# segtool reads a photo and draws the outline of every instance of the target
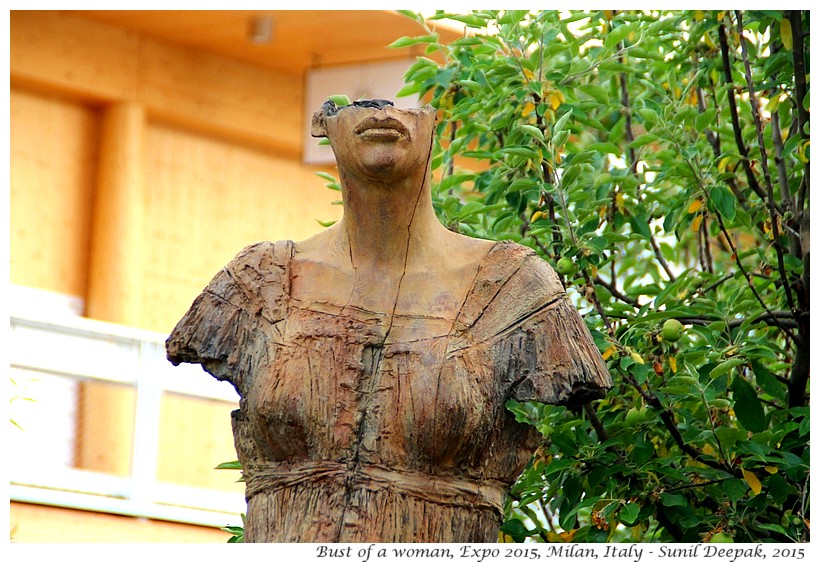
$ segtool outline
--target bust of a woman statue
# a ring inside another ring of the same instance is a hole
[[[260,242],[244,249],[214,277],[166,341],[169,361],[198,363],[215,378],[231,382],[241,398],[232,418],[235,444],[246,482],[247,509],[245,542],[496,542],[504,497],[539,443],[536,429],[517,422],[504,405],[509,399],[575,405],[601,396],[610,385],[609,374],[587,329],[549,265],[528,248],[512,243],[474,239],[449,231],[437,221],[430,198],[430,161],[436,113],[430,109],[401,110],[376,99],[338,108],[330,101],[313,117],[313,135],[328,137],[336,157],[343,196],[343,218],[333,226],[305,241]]]

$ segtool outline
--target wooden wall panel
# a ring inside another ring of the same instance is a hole
[[[10,19],[10,57],[11,83],[70,94],[94,103],[133,101],[143,104],[150,116],[194,130],[276,150],[295,158],[300,158],[301,145],[303,85],[301,78],[227,57],[175,46],[76,15],[46,11],[12,11]]]
[[[10,69],[13,80],[93,99],[131,99],[136,92],[138,60],[137,53],[139,41],[137,35],[113,26],[90,24],[84,18],[63,15],[53,11],[24,11],[16,10],[10,12]]]
[[[86,291],[89,233],[98,140],[98,116],[94,111],[59,98],[37,95],[12,88],[10,95],[10,222],[11,239],[10,250],[10,274],[12,283],[83,297]]]
[[[145,327],[168,333],[215,273],[246,245],[263,240],[304,239],[323,229],[317,221],[334,220],[340,218],[341,208],[330,204],[340,195],[324,187],[324,181],[315,175],[312,170],[291,159],[214,139],[205,138],[162,125],[152,124],[146,135],[146,170],[144,177],[146,235],[145,296]]]
[[[152,116],[167,122],[226,138],[274,149],[296,158],[301,157],[303,87],[301,78],[255,66],[235,60],[145,40],[140,51],[139,96]]]

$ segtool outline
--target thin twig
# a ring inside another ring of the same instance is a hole
[[[791,198],[788,183],[788,172],[786,162],[782,155],[783,151],[783,141],[780,123],[780,116],[778,111],[772,111],[771,116],[772,144],[775,150],[775,161],[777,172],[781,203],[784,210],[789,210],[792,206]],[[779,95],[778,91],[773,88],[772,96]]]
[[[702,295],[716,288],[723,283],[734,277],[734,274],[727,274],[713,283],[698,292]]]
[[[635,307],[640,307],[637,299],[628,296],[619,291],[615,285],[614,281],[612,282],[608,282],[597,275],[594,280],[596,284],[600,285],[607,289],[616,299]]]
[[[676,277],[665,259],[662,254],[661,250],[653,234],[650,233],[650,238],[649,240],[656,258],[666,273],[669,278],[670,282],[676,282]]]
[[[797,342],[796,336],[787,328],[779,323],[776,317],[765,303],[755,287],[753,281],[752,277],[743,266],[737,250],[725,225],[720,214],[720,213],[715,214],[718,221],[720,228],[724,235],[732,253],[735,262],[739,269],[746,279],[749,287],[757,300],[774,321],[776,326],[782,330],[793,342]]]
[[[771,326],[785,326],[791,328],[797,328],[798,324],[791,311],[774,311],[771,313],[763,313],[753,318],[750,322],[754,324],[761,322]],[[669,318],[674,318],[683,324],[690,325],[707,326],[716,322],[725,321],[725,318],[717,315],[712,316],[702,315],[673,315]],[[749,320],[748,318],[737,318],[726,321],[727,328],[732,329],[740,326]],[[610,313],[609,317],[622,320],[631,319],[628,315],[614,313]],[[788,381],[784,378],[784,384]]]
[[[698,483],[692,483],[671,488],[664,489],[667,492],[672,492],[692,488],[703,487],[724,482],[734,477],[726,477],[724,478],[716,479],[702,482]]]

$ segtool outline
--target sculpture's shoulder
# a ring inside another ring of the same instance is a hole
[[[255,278],[262,280],[269,278],[271,273],[281,273],[287,269],[293,254],[294,242],[289,240],[275,242],[263,241],[251,244],[240,250],[236,255],[224,268],[231,274],[237,276],[237,281],[248,283]]]
[[[289,286],[288,266],[293,245],[290,241],[276,242],[260,242],[245,247],[213,277],[172,331],[166,342],[167,357],[173,364],[186,363],[197,363],[218,379],[231,381],[242,395],[250,375],[247,359],[258,350],[253,343],[259,329],[266,330],[284,317]]]
[[[496,360],[505,365],[514,367],[517,372],[513,398],[522,401],[532,400],[553,404],[578,404],[602,396],[611,385],[610,375],[590,332],[577,309],[573,306],[559,278],[550,265],[532,250],[512,242],[504,242],[496,245],[485,260],[486,274],[481,281],[488,289],[490,296],[483,310],[472,327],[474,338],[498,343]]]
[[[471,340],[478,341],[494,338],[550,302],[565,297],[564,289],[552,268],[531,249],[510,241],[499,241],[492,246],[481,261],[475,280],[457,320],[457,332],[464,334],[469,331]]]
[[[486,257],[482,266],[484,277],[494,279],[503,284],[499,289],[497,296],[501,298],[508,296],[524,304],[530,303],[535,306],[558,296],[565,295],[564,288],[553,268],[532,249],[511,241],[500,241],[494,245]]]

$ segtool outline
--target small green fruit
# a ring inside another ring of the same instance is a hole
[[[646,417],[646,412],[645,408],[641,408],[633,407],[627,411],[625,418],[626,422],[631,426],[635,426],[645,421]]]
[[[341,94],[337,95],[332,95],[327,98],[332,101],[339,107],[350,105],[350,100],[348,96]]]
[[[718,532],[711,537],[710,543],[734,543],[732,537],[722,532]]]
[[[567,275],[571,274],[574,270],[574,263],[570,258],[564,257],[557,261],[556,268],[558,272],[562,275]]]
[[[661,334],[665,341],[674,342],[678,341],[681,337],[683,333],[683,325],[676,319],[668,319],[663,325]]]

